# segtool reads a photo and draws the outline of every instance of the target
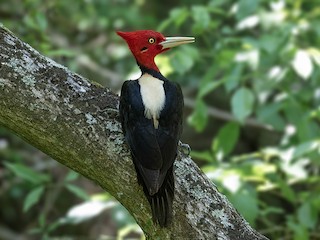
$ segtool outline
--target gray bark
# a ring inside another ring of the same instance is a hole
[[[241,239],[268,239],[252,229],[249,225],[232,206],[225,196],[218,192],[217,188],[201,171],[191,159],[180,154],[175,164],[176,187],[174,205],[174,218],[171,227],[162,229],[152,223],[149,204],[145,198],[141,187],[137,184],[136,175],[128,149],[124,141],[118,118],[118,96],[106,89],[70,71],[66,68],[43,56],[27,44],[23,42],[2,26],[0,26],[0,124],[9,129],[42,151],[66,166],[80,173],[98,184],[121,202],[134,217],[143,230],[148,239],[228,239],[232,240]]]

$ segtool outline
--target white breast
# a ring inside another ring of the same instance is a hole
[[[145,109],[145,116],[150,119],[153,119],[155,129],[156,128],[158,128],[158,121],[160,113],[164,106],[165,102],[165,93],[164,88],[163,86],[164,82],[148,74],[143,74],[138,80],[140,85],[140,89],[143,103],[144,103]]]

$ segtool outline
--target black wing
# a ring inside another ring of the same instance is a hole
[[[177,154],[177,148],[180,137],[182,130],[183,103],[183,97],[180,86],[176,84],[166,81],[164,85],[165,90],[166,94],[166,103],[163,110],[161,112],[159,122],[159,127],[157,133],[157,141],[160,148],[161,154],[163,160],[162,173],[163,171],[162,177],[165,177],[165,173],[172,166]]]

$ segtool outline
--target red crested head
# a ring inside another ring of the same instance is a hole
[[[127,43],[130,49],[137,61],[139,65],[156,71],[160,71],[154,62],[155,56],[173,47],[178,46],[182,44],[191,43],[196,40],[192,37],[164,37],[161,33],[150,30],[138,30],[140,31],[128,32],[122,32],[118,31],[117,34],[123,38]]]
[[[150,30],[138,30],[140,31],[126,32],[122,32],[118,31],[117,34],[123,38],[127,43],[132,53],[136,59],[139,65],[151,69],[158,71],[160,71],[154,62],[154,58],[160,53],[169,49],[163,47],[160,43],[164,42],[166,39],[161,33]]]

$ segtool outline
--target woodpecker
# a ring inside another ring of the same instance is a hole
[[[191,43],[196,40],[192,37],[164,37],[161,33],[150,30],[140,30],[132,32],[117,32],[127,43],[142,73],[138,79],[125,81],[122,86],[121,91],[119,110],[123,133],[129,146],[137,174],[138,181],[142,186],[147,199],[151,206],[153,222],[163,227],[167,227],[170,223],[172,219],[172,206],[174,194],[174,181],[173,164],[176,157],[178,144],[182,130],[183,100],[183,96],[180,86],[176,83],[171,82],[162,75],[153,59],[159,54],[181,44]]]

